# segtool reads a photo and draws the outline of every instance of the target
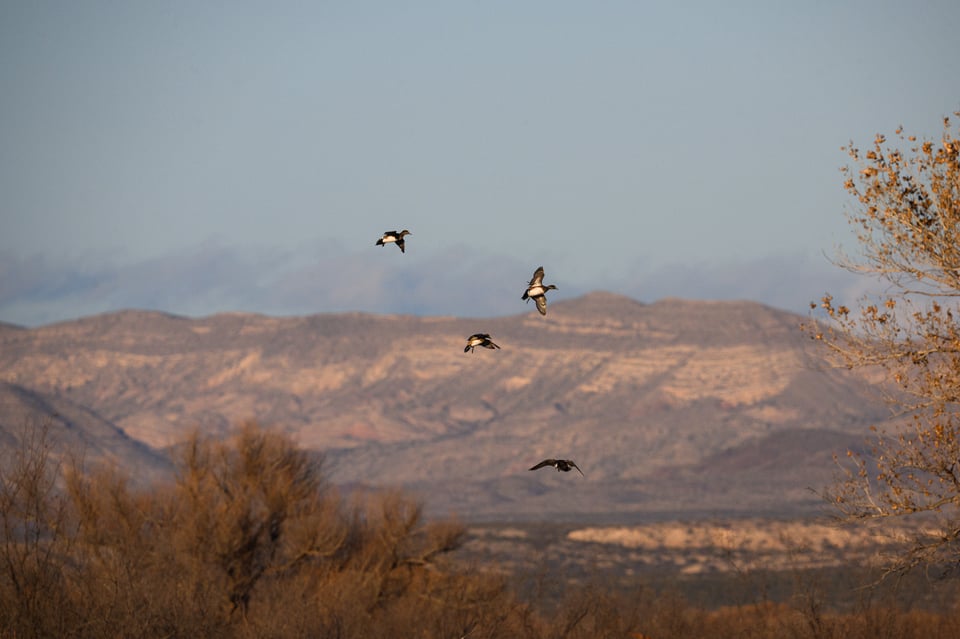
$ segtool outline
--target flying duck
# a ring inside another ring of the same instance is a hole
[[[569,472],[575,467],[583,477],[582,471],[573,460],[553,459],[545,459],[528,470],[533,471],[548,466],[556,467],[557,471]]]
[[[389,243],[395,243],[400,249],[402,253],[405,253],[405,245],[404,236],[413,234],[405,229],[399,232],[395,231],[385,231],[382,238],[378,239],[375,245],[384,246]]]
[[[536,269],[532,278],[529,282],[528,286],[521,299],[528,301],[532,299],[535,301],[537,308],[541,315],[546,315],[546,300],[545,293],[549,290],[557,289],[556,285],[544,285],[542,281],[544,277],[544,268],[541,266]]]
[[[490,349],[499,349],[500,347],[492,341],[489,334],[477,333],[467,338],[467,345],[464,350],[465,354],[468,350],[472,352],[475,347],[484,347]]]

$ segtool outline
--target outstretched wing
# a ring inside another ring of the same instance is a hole
[[[485,344],[486,348],[493,349],[500,349],[499,345],[496,344],[488,338],[486,339],[485,340]]]
[[[579,473],[583,476],[585,476],[583,472],[582,471],[573,460],[567,460],[567,461],[572,467],[577,469]]]
[[[402,253],[405,253],[405,240],[401,237],[396,240],[396,244],[400,249]]]
[[[541,284],[544,277],[544,270],[542,266],[539,266],[535,271],[532,278],[529,283],[530,287],[534,286],[538,286]]]
[[[541,315],[546,315],[546,309],[547,303],[545,295],[541,295],[534,298],[537,308]]]
[[[551,459],[545,459],[529,469],[531,471],[539,469],[548,466],[554,466],[557,460]]]

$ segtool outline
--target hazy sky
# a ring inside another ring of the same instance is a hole
[[[960,109],[960,2],[563,2],[177,2],[0,2],[0,320],[31,325],[129,306],[197,315],[236,310],[281,314],[352,310],[482,316],[531,310],[518,299],[535,266],[544,265],[560,299],[600,288],[648,301],[667,296],[753,299],[796,311],[824,292],[856,288],[827,258],[838,244],[854,246],[843,214],[850,203],[841,186],[842,146],[852,139],[862,145],[903,123],[909,132],[938,139],[942,117]],[[406,253],[373,245],[384,229],[411,229]]]

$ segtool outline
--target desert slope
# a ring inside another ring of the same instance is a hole
[[[676,510],[789,510],[812,506],[809,488],[829,480],[831,452],[859,444],[868,426],[886,419],[887,410],[863,379],[819,366],[797,326],[803,318],[750,302],[700,302],[670,299],[649,305],[606,292],[552,303],[545,318],[533,311],[492,319],[334,314],[282,318],[233,313],[195,319],[138,311],[113,313],[32,329],[0,331],[0,381],[83,409],[152,451],[177,444],[195,427],[218,436],[246,418],[283,429],[309,448],[327,451],[335,480],[349,484],[403,484],[420,492],[431,510],[471,517],[525,516],[534,513],[637,513]],[[525,470],[541,458],[559,456],[576,458],[587,477]],[[467,334],[489,332],[503,350],[462,353]]]

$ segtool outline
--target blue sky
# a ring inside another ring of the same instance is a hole
[[[862,285],[826,261],[838,245],[856,249],[843,214],[851,204],[841,187],[842,145],[904,126],[909,132],[938,139],[941,119],[960,108],[960,2],[652,2],[0,2],[0,321],[34,325],[120,308],[150,308],[199,316],[229,310],[289,314],[349,310],[476,316],[528,311],[518,299],[535,266],[544,265],[560,299],[597,289],[617,291],[646,302],[669,296],[709,299],[752,299],[798,312],[826,290],[851,295]],[[406,253],[373,245],[384,229],[411,229]]]

